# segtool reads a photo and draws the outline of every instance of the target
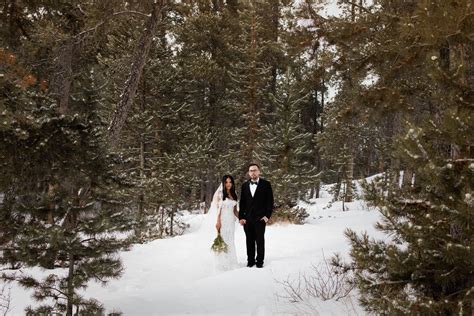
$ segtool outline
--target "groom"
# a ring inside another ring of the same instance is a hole
[[[272,214],[273,208],[273,194],[270,182],[260,177],[260,169],[259,165],[255,163],[251,163],[248,167],[248,173],[251,179],[243,183],[241,189],[241,194],[239,216],[240,224],[243,225],[246,236],[246,240],[248,267],[252,267],[256,264],[257,268],[262,268],[264,261],[265,243],[264,236],[266,224]],[[255,250],[257,250],[257,256],[255,259]]]

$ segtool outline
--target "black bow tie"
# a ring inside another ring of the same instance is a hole
[[[250,184],[257,185],[258,183],[258,181],[253,182],[255,181],[250,181]]]

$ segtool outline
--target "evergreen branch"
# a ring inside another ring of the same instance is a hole
[[[121,15],[132,14],[143,16],[148,18],[151,15],[136,11],[131,10],[127,11],[122,11],[116,12],[112,14],[107,18],[93,27],[89,29],[83,31],[74,36],[75,39],[81,39],[81,37],[91,32],[96,32],[98,28],[107,23],[113,18],[114,18]]]
[[[65,299],[69,296],[66,293],[56,288],[48,286],[41,285],[38,287],[42,290],[52,290],[56,291],[64,296],[64,300]]]
[[[28,276],[24,276],[18,277],[14,275],[10,275],[12,276],[8,276],[8,280],[11,281],[15,281],[20,283],[23,287],[28,288],[37,287],[41,290],[53,290],[61,294],[66,298],[69,296],[64,292],[58,289],[53,287],[40,284],[39,282],[35,280],[33,284],[22,284],[22,281],[28,280],[29,281],[34,280],[33,278]],[[6,276],[1,276],[4,277]]]
[[[109,281],[102,278],[95,273],[94,272],[90,272],[90,275],[94,278],[98,280],[104,285],[106,285],[108,282]]]
[[[73,206],[69,209],[71,210],[75,210],[73,211],[80,210],[84,210],[89,208],[94,205],[95,201],[92,201],[88,203],[83,206]]]
[[[467,289],[461,289],[455,292],[451,293],[445,297],[449,297],[454,296],[463,292],[468,292],[472,290],[474,288],[469,289],[465,288]]]
[[[325,18],[317,13],[316,12],[312,6],[310,0],[306,0],[305,2],[308,10],[308,12],[313,20],[316,22],[319,22],[320,20],[325,21],[329,20]]]
[[[432,205],[428,202],[424,200],[420,199],[396,199],[397,202],[405,206],[408,205],[420,205],[427,207],[425,208],[430,208],[431,206]]]
[[[87,242],[92,240],[95,241],[99,241],[94,237],[90,238],[88,238],[80,241],[80,243],[81,243]]]

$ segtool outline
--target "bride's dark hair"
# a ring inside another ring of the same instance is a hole
[[[225,185],[227,179],[230,178],[232,186],[231,185],[230,193],[234,200],[237,200],[237,194],[236,194],[234,178],[230,175],[224,175],[222,179],[222,183],[223,199],[224,201],[227,197],[227,191]]]

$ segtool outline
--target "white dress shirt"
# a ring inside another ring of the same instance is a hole
[[[257,185],[253,185],[252,183],[248,184],[250,185],[250,189],[252,197],[254,197],[254,195],[258,185],[259,179],[259,178],[256,180],[257,184]],[[254,180],[249,180],[252,181]]]

